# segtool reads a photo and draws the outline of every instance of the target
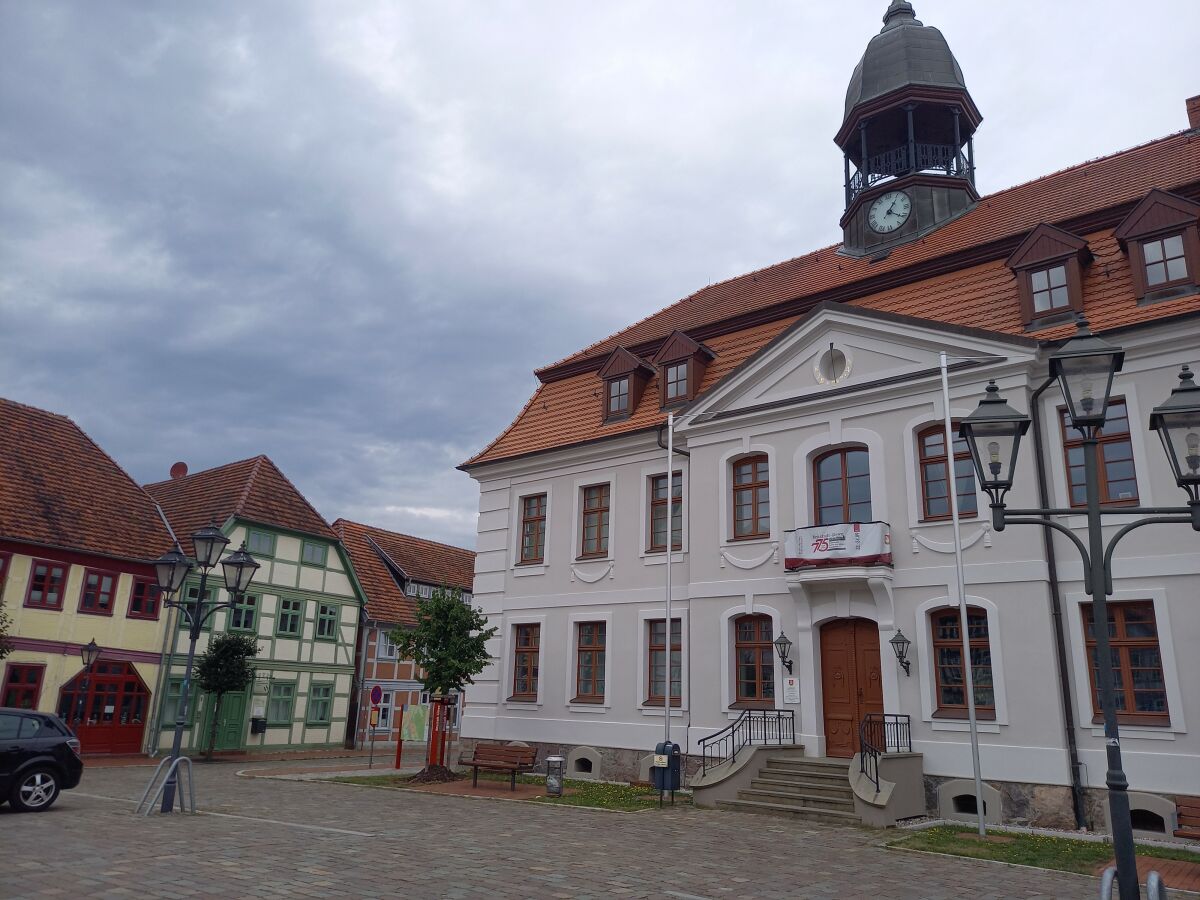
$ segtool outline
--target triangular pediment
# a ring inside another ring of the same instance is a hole
[[[1122,242],[1171,228],[1197,224],[1200,220],[1200,205],[1177,195],[1158,189],[1153,189],[1129,214],[1116,229],[1115,236]]]
[[[691,407],[689,414],[701,417],[801,403],[862,391],[885,391],[902,382],[937,376],[942,350],[959,357],[995,358],[997,363],[1017,357],[1034,357],[1038,344],[1031,339],[942,324],[933,321],[829,303],[816,308],[722,380]]]
[[[618,347],[610,353],[605,365],[599,370],[599,377],[604,380],[626,376],[635,372],[639,372],[647,377],[653,376],[655,370],[647,362],[623,347]]]
[[[1006,265],[1012,269],[1024,269],[1048,261],[1076,255],[1084,256],[1088,254],[1088,242],[1080,237],[1048,223],[1042,223],[1035,228],[1007,260]]]
[[[677,330],[666,338],[651,362],[656,366],[671,362],[676,362],[701,355],[709,359],[713,358],[715,354],[707,347],[691,338],[681,331]]]

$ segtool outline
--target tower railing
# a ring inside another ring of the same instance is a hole
[[[968,157],[961,148],[952,144],[916,143],[910,145],[906,143],[896,147],[868,157],[863,165],[851,175],[847,188],[847,201],[851,201],[864,191],[885,180],[916,172],[935,172],[942,175],[966,178],[973,183],[973,171]]]

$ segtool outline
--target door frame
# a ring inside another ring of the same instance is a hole
[[[880,687],[882,711],[894,710],[894,704],[888,700],[897,696],[899,687],[894,671],[890,675],[884,651],[885,640],[880,632],[880,622],[869,616],[852,613],[848,615],[838,615],[827,618],[812,626],[814,672],[813,685],[817,704],[815,722],[822,755],[829,756],[826,723],[823,646],[823,634],[826,627],[841,622],[849,623],[859,621],[869,624],[875,631],[879,645]],[[857,745],[857,733],[855,729],[852,742]],[[857,729],[861,714],[853,727]],[[854,668],[857,675],[857,660]]]

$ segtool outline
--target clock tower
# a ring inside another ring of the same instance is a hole
[[[845,118],[835,140],[845,156],[845,212],[840,222],[844,232],[843,252],[852,256],[885,255],[890,249],[919,238],[972,209],[976,202],[973,136],[983,118],[968,91],[960,68],[941,32],[918,21],[908,0],[893,0],[885,13],[883,30],[872,39],[854,71],[846,96]]]

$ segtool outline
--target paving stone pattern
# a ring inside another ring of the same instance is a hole
[[[17,814],[0,807],[0,897],[223,897],[590,898],[870,898],[874,900],[1008,900],[1012,898],[1094,899],[1099,885],[1094,879],[883,849],[884,834],[850,827],[807,826],[750,814],[689,809],[620,813],[374,789],[347,785],[236,776],[272,766],[196,765],[201,810],[224,815],[134,817],[131,809],[151,771],[144,768],[91,769],[78,790],[63,794],[55,808],[43,814]]]

